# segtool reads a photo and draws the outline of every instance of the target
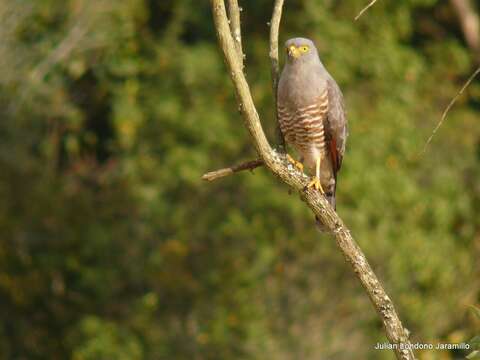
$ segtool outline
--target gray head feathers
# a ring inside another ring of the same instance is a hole
[[[315,45],[312,40],[305,38],[298,37],[287,40],[285,44],[286,56],[286,64],[311,63],[321,63],[316,46]]]
[[[295,37],[297,38],[292,38],[286,41],[285,44],[285,48],[287,48],[293,45],[297,47],[304,45],[310,46],[312,48],[316,49],[315,45],[312,40],[308,39],[309,38]]]

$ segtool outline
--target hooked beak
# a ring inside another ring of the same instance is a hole
[[[289,57],[296,58],[298,58],[300,55],[300,53],[298,49],[293,45],[291,45],[291,46],[287,48],[287,52]]]

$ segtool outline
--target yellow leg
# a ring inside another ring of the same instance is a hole
[[[312,179],[307,186],[307,188],[309,188],[313,187],[314,189],[319,190],[323,195],[324,193],[324,191],[321,185],[320,178],[320,170],[321,160],[321,156],[318,156],[318,157],[316,161],[316,173],[315,175]]]
[[[304,167],[302,163],[293,159],[288,153],[287,156],[287,160],[295,166],[296,168],[302,172]]]

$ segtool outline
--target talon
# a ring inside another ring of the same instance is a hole
[[[303,164],[301,162],[297,161],[294,159],[288,154],[287,155],[287,160],[295,166],[299,171],[303,172],[303,168],[304,168]]]
[[[323,194],[325,193],[320,182],[320,180],[318,177],[314,176],[310,182],[308,183],[307,188],[313,188],[316,190],[320,191],[321,194]]]

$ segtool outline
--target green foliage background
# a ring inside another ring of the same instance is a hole
[[[199,179],[204,172],[256,156],[236,110],[232,88],[216,43],[208,1],[187,0],[5,0],[0,3],[0,353],[2,359],[304,359],[393,359],[392,352],[372,350],[375,344],[386,340],[373,308],[331,238],[316,232],[311,212],[287,188],[262,169],[207,184]],[[476,79],[458,101],[425,154],[419,153],[448,103],[475,68],[449,2],[441,0],[378,1],[357,23],[352,20],[367,1],[286,1],[280,41],[299,35],[314,38],[325,64],[344,90],[351,131],[338,191],[338,209],[388,290],[414,342],[463,342],[475,336],[479,325],[467,308],[480,302],[480,83]],[[247,75],[265,128],[273,141],[274,128],[267,39],[272,0],[241,0]],[[422,359],[452,359],[467,355],[461,352],[431,351],[418,353]]]

